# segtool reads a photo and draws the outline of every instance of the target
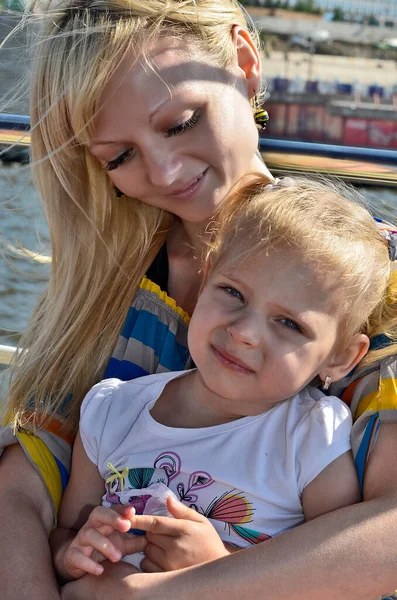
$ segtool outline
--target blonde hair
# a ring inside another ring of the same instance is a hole
[[[42,198],[51,239],[52,259],[50,282],[21,341],[21,352],[11,374],[9,389],[9,411],[15,428],[43,426],[52,417],[61,414],[65,426],[72,432],[76,430],[81,400],[91,386],[101,379],[128,310],[142,277],[163,243],[173,221],[173,215],[125,196],[118,200],[109,178],[87,148],[103,89],[123,58],[132,55],[134,60],[147,60],[145,53],[149,44],[162,34],[191,39],[192,48],[211,54],[220,66],[227,66],[233,59],[232,27],[237,24],[247,28],[245,14],[236,0],[77,0],[73,2],[49,2],[41,16],[43,31],[37,36],[31,91],[31,144],[34,178]]]
[[[353,189],[343,184],[316,178],[287,178],[274,187],[264,175],[256,175],[238,185],[223,204],[217,216],[216,224],[209,250],[210,271],[217,269],[220,264],[236,264],[249,255],[281,248],[297,252],[304,262],[312,267],[320,280],[330,278],[341,290],[341,344],[351,336],[360,332],[372,337],[382,333],[390,338],[390,344],[380,350],[371,351],[365,359],[366,364],[397,352],[397,284],[396,271],[392,271],[387,241],[363,204],[361,196]]]

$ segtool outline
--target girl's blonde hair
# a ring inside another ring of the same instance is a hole
[[[313,268],[320,281],[331,281],[341,292],[341,344],[351,336],[362,331],[371,338],[379,334],[390,337],[390,344],[380,350],[370,351],[365,360],[366,364],[397,352],[397,272],[392,270],[387,241],[355,190],[343,184],[316,178],[286,178],[277,185],[269,185],[268,179],[262,175],[251,176],[236,187],[219,211],[209,251],[210,271],[225,263],[235,265],[249,255],[287,248],[298,254],[304,262]]]
[[[34,427],[61,413],[65,425],[72,433],[77,427],[81,400],[91,386],[101,379],[140,281],[164,241],[173,219],[172,215],[132,198],[117,199],[110,180],[87,148],[103,89],[124,57],[149,62],[146,53],[150,44],[161,34],[191,40],[193,51],[210,54],[219,66],[227,66],[233,60],[234,50],[231,33],[235,24],[248,28],[245,15],[237,0],[73,0],[69,2],[48,2],[41,16],[41,31],[35,38],[35,55],[31,89],[31,146],[34,178],[42,198],[51,239],[52,262],[49,286],[33,316],[29,327],[21,342],[21,352],[12,372],[9,387],[9,411],[15,427]]]

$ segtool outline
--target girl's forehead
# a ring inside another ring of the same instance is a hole
[[[236,244],[221,257],[214,271],[227,276],[232,276],[238,273],[241,281],[256,284],[252,286],[260,292],[259,281],[266,287],[270,283],[269,276],[271,274],[271,281],[278,284],[288,282],[292,291],[294,284],[299,284],[310,289],[309,295],[315,292],[318,298],[322,297],[326,303],[340,302],[341,298],[340,289],[340,281],[337,275],[322,268],[318,261],[310,261],[308,256],[296,249],[290,248],[284,245],[277,247],[257,247],[249,248],[243,240],[241,245]]]

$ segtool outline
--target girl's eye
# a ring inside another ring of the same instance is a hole
[[[116,169],[120,166],[124,164],[128,158],[132,155],[133,150],[131,149],[127,149],[115,159],[110,161],[105,162],[105,170],[108,171],[112,171]]]
[[[222,289],[229,295],[240,300],[243,304],[245,301],[245,300],[243,296],[239,291],[232,287],[228,286],[224,286],[220,289]]]
[[[301,332],[301,327],[294,321],[288,318],[282,318],[278,321],[281,323],[286,327],[289,329]]]
[[[183,133],[192,128],[196,126],[200,118],[200,114],[198,110],[196,110],[191,117],[184,122],[177,126],[167,130],[166,133],[166,137],[172,137]]]

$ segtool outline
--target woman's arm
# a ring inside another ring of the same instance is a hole
[[[358,479],[354,463],[352,452],[348,451],[333,461],[309,483],[303,491],[302,498],[302,505],[306,522],[319,516],[336,510],[342,507],[351,505],[360,502],[361,498]]]
[[[128,576],[122,566],[107,564],[99,586],[94,577],[84,577],[76,587],[63,590],[62,600],[84,600],[92,595],[97,600],[105,599],[110,593],[113,600],[124,600],[127,589],[129,600],[175,600],[181,593],[190,600],[223,600],[227,594],[228,600],[248,600],[255,597],[270,600],[350,600],[370,600],[397,588],[397,460],[397,424],[382,425],[379,441],[371,455],[366,478],[365,502],[337,510],[315,519],[274,539],[219,560],[176,572],[161,574],[136,574]]]
[[[53,523],[53,512],[48,493],[43,482],[28,460],[18,443],[6,449],[0,460],[0,581],[2,600],[60,600],[58,589],[52,565],[48,539]]]

